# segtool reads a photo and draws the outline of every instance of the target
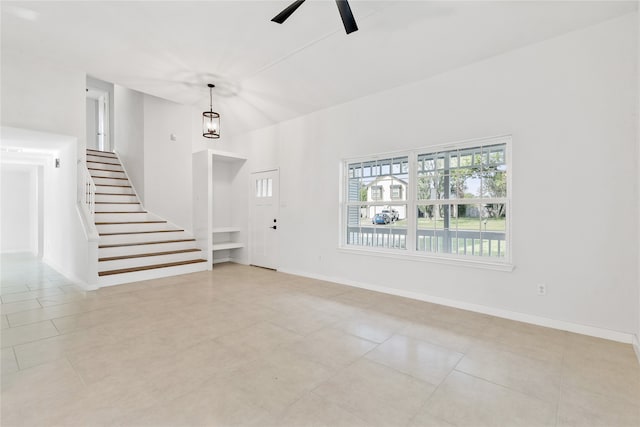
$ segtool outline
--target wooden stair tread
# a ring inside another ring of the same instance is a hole
[[[112,165],[121,166],[121,163],[116,163],[99,161],[91,160],[86,160],[86,163],[94,163],[101,164]],[[112,158],[110,157],[104,157],[107,158]]]
[[[87,153],[88,151],[100,153],[106,154],[110,154],[115,155],[115,153],[113,152],[108,151],[104,151],[92,149],[86,148]]]
[[[98,157],[108,159],[118,160],[119,159],[115,156],[107,156],[96,154],[91,153],[87,153],[87,157],[88,156]]]
[[[127,188],[132,188],[132,186],[128,185],[123,185],[105,184],[95,184],[96,187],[100,186],[103,187],[110,187]]]
[[[124,180],[128,180],[128,178],[114,177],[109,177],[95,176],[91,175],[93,179],[107,179]],[[96,185],[98,185],[97,183]]]
[[[93,202],[96,204],[138,204],[139,206],[140,202],[119,202],[111,201],[107,201],[105,202]]]
[[[167,223],[167,221],[161,220],[150,220],[148,221],[133,221],[113,222],[95,222],[95,225],[116,225],[135,224],[156,223]]]
[[[99,262],[112,261],[128,259],[156,256],[169,255],[194,252],[199,252],[201,249],[194,248],[192,249],[188,249],[171,251],[157,252],[138,254],[118,256],[101,258],[98,259]]]
[[[189,242],[196,241],[192,238],[190,239],[180,239],[161,241],[142,242],[122,243],[118,244],[100,245],[98,247],[99,249],[106,248],[124,247],[131,246],[147,245],[156,244],[172,243]]]
[[[147,213],[147,211],[95,211],[94,214],[132,214],[143,213]]]
[[[105,171],[119,173],[124,173],[124,171],[122,170],[113,170],[109,169],[95,168],[88,168],[90,167],[86,168],[89,170],[98,171]]]
[[[131,193],[108,193],[96,192],[95,195],[104,195],[123,196],[134,196],[137,194]]]
[[[123,235],[144,234],[164,233],[171,232],[184,232],[184,230],[180,229],[173,229],[171,230],[162,230],[144,231],[126,232],[104,233],[99,233],[99,236],[106,236]]]
[[[183,261],[168,263],[136,267],[115,270],[103,271],[98,273],[99,276],[105,276],[109,275],[127,273],[154,269],[171,267],[176,266],[187,265],[196,263],[207,262],[206,260],[202,259],[196,259],[192,260]]]

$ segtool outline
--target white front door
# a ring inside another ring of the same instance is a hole
[[[278,269],[278,235],[279,189],[278,170],[261,172],[251,174],[251,190],[250,249],[250,264],[271,269]]]

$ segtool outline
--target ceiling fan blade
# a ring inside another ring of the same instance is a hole
[[[270,20],[272,21],[281,24],[292,14],[296,11],[298,7],[300,7],[305,0],[296,0],[277,15],[272,19]]]
[[[338,8],[347,34],[359,30],[357,25],[350,7],[347,0],[335,0]]]

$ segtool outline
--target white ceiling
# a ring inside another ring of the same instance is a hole
[[[14,51],[49,59],[66,66],[80,69],[95,77],[160,97],[205,109],[209,106],[206,83],[215,82],[214,109],[220,112],[227,132],[244,132],[444,72],[495,55],[631,12],[637,8],[636,1],[539,1],[458,2],[454,1],[349,1],[360,31],[346,36],[334,0],[308,0],[281,26],[269,20],[294,0],[262,1],[227,1],[41,2],[2,2],[1,21],[2,51]]]

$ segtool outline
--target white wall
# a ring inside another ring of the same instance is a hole
[[[0,252],[30,252],[37,255],[38,251],[38,217],[37,166],[19,166],[3,165],[1,170],[0,217],[1,227]]]
[[[2,153],[2,171],[18,167],[28,167],[38,171],[33,177],[33,186],[38,188],[30,202],[35,206],[29,212],[37,212],[37,218],[31,218],[33,228],[41,230],[38,241],[35,245],[44,261],[67,277],[80,283],[87,283],[87,257],[88,243],[76,210],[76,182],[77,160],[76,152],[77,142],[75,138],[66,136],[15,128],[0,127],[0,147],[13,149]],[[60,168],[54,168],[54,158],[60,158]],[[23,152],[18,152],[12,148],[23,148]],[[2,204],[3,215],[5,208],[3,199]],[[6,237],[2,236],[3,245]],[[3,179],[3,188],[6,183]]]
[[[191,107],[186,106],[148,95],[144,95],[144,204],[146,209],[168,220],[190,232],[192,231],[192,138],[192,111]],[[171,134],[176,134],[176,142],[170,139]]]
[[[81,248],[71,243],[75,238],[76,229],[79,223],[76,213],[76,153],[74,144],[67,144],[54,156],[60,158],[61,168],[53,168],[53,162],[46,162],[44,169],[44,251],[43,260],[53,266],[66,276],[72,278],[82,277],[79,271],[84,268],[77,259],[77,255],[82,252]]]
[[[78,139],[77,156],[84,156],[86,134],[85,130],[86,112],[86,79],[84,73],[59,66],[50,62],[31,57],[25,54],[18,54],[4,50],[1,53],[1,81],[2,105],[0,120],[0,125],[73,136]]]
[[[144,107],[144,94],[118,85],[114,85],[114,130],[115,134],[114,147],[120,158],[139,197],[144,201]]]
[[[637,193],[638,203],[637,212],[638,216],[637,220],[638,224],[638,230],[637,241],[640,242],[640,84],[637,88],[636,106],[635,115],[636,113],[637,129],[637,160],[636,169],[638,181],[637,184]],[[638,287],[639,291],[637,328],[636,333],[635,348],[638,359],[640,362],[640,248],[638,251],[638,259],[637,263],[638,269]],[[640,11],[637,14],[637,39],[636,37],[637,50],[636,54],[637,58],[636,75],[640,73]]]
[[[280,269],[391,288],[403,292],[625,333],[635,333],[638,322],[638,242],[627,237],[638,233],[638,204],[630,194],[637,194],[637,157],[626,154],[637,150],[637,118],[633,115],[637,93],[636,55],[637,21],[633,14],[482,61],[414,84],[387,91],[235,138],[236,151],[249,151],[248,172],[280,166],[281,193],[280,234]],[[425,262],[382,258],[338,251],[339,171],[340,159],[502,134],[513,134],[513,248],[514,272],[503,272]],[[547,283],[547,296],[537,297],[535,284]]]

